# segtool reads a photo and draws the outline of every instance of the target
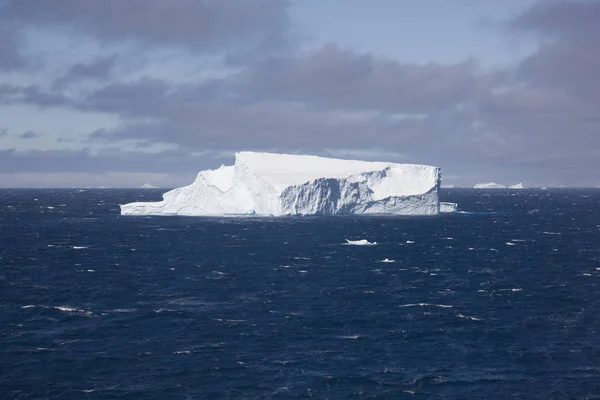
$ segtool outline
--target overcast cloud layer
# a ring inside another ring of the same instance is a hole
[[[345,44],[305,45],[306,33],[294,21],[289,2],[273,0],[220,1],[180,0],[52,0],[0,0],[0,187],[63,186],[139,186],[146,182],[168,188],[188,183],[199,170],[231,162],[235,150],[275,151],[437,165],[442,167],[446,183],[467,186],[491,180],[507,184],[523,181],[526,186],[600,186],[600,51],[600,1],[542,0],[520,13],[481,29],[494,29],[511,41],[536,40],[535,51],[516,63],[483,68],[477,54],[458,63],[401,61],[385,54],[358,51]]]

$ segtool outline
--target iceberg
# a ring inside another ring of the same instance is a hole
[[[508,186],[509,189],[524,189],[524,186],[522,182],[519,182],[519,183],[512,185]]]
[[[458,205],[457,203],[447,202],[440,202],[440,207],[439,212],[442,213],[453,213],[458,211]]]
[[[437,215],[440,211],[438,192],[441,181],[441,172],[438,167],[423,165],[347,160],[306,155],[247,152],[238,152],[235,156],[235,164],[231,166],[222,165],[219,169],[201,171],[191,185],[166,192],[160,202],[138,202],[120,205],[122,215],[183,215],[196,216],[253,215],[276,216],[293,215],[380,214],[403,215]]]
[[[488,183],[479,183],[474,186],[475,189],[505,189],[508,188],[504,185],[499,184],[494,182],[490,182]]]

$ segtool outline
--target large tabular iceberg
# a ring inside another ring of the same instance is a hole
[[[121,205],[121,214],[128,215],[267,215],[274,216],[293,215],[374,214],[415,215],[434,215],[440,212],[438,193],[441,177],[440,169],[433,166],[345,160],[313,156],[247,152],[236,153],[235,165],[211,170],[201,171],[191,185],[169,191],[163,195],[163,202],[139,202]]]

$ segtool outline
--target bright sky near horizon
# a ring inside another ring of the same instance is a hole
[[[91,186],[138,187],[145,183],[165,188],[188,184],[199,170],[232,163],[235,150],[271,151],[381,161],[431,164],[442,167],[445,183],[466,186],[492,181],[510,185],[523,180],[526,186],[600,186],[596,171],[600,166],[600,77],[600,1],[594,0],[402,0],[288,0],[56,0],[50,3],[33,0],[0,0],[0,187],[56,187]]]

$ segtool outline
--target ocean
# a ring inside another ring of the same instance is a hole
[[[442,190],[441,201],[458,202],[460,213],[428,217],[312,217],[262,218],[144,217],[120,216],[118,203],[159,200],[163,190],[34,190],[0,189],[0,398],[7,399],[435,399],[600,399],[600,190]],[[346,242],[365,239],[372,245],[351,245]]]

